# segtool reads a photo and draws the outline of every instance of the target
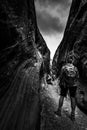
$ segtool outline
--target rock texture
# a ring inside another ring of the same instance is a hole
[[[53,85],[50,85],[46,84],[43,86],[42,95],[43,108],[42,111],[42,117],[41,130],[86,130],[87,128],[87,115],[86,115],[77,108],[76,107],[75,116],[76,117],[75,122],[72,122],[71,117],[70,119],[71,109],[70,98],[65,98],[61,113],[62,116],[61,117],[56,115],[55,112],[58,108],[59,100],[60,95],[59,94],[60,92],[58,86],[59,88],[58,84],[58,80],[55,80],[53,83]]]
[[[86,23],[87,19],[87,8],[86,10],[87,5],[87,1],[85,0],[72,0],[72,3],[69,16],[65,30],[63,39],[62,40],[57,50],[56,51],[53,62],[53,67],[54,73],[57,72],[58,74],[60,69],[59,69],[64,61],[66,56],[67,56],[68,52],[72,51],[73,50],[79,55],[80,59],[79,58],[79,63],[81,63],[80,70],[81,70],[81,74],[82,74],[84,70],[84,78],[86,78],[87,77],[86,74],[87,74],[86,70],[87,70],[86,68],[87,64],[86,65],[87,57],[87,42],[86,44],[87,38],[87,21]],[[56,69],[57,71],[54,70]]]
[[[40,86],[41,88],[40,79],[40,75],[43,71],[42,72],[43,68],[45,73],[49,73],[50,52],[37,26],[35,10],[34,4],[34,0],[0,0],[0,41],[1,39],[0,48],[0,130],[39,130],[40,128]]]
[[[56,51],[53,61],[53,65],[52,66],[53,70],[53,74],[57,76],[55,77],[59,76],[62,64],[65,62],[65,59],[67,55],[69,52],[74,51],[78,56],[78,61],[77,66],[79,70],[81,83],[80,86],[81,91],[85,91],[82,93],[84,93],[85,99],[85,103],[83,104],[78,103],[80,107],[81,105],[83,109],[84,108],[87,112],[87,97],[86,99],[87,92],[87,88],[86,90],[87,82],[86,84],[87,80],[87,0],[72,0],[71,8],[70,11],[67,23],[64,34],[64,36],[59,46]],[[86,107],[85,105],[86,103]]]

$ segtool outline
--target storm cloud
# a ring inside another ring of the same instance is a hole
[[[42,32],[51,35],[49,34],[62,33],[64,31],[67,20],[68,15],[71,2],[71,0],[35,0],[36,9],[37,19],[38,25],[40,29]]]
[[[49,14],[48,13],[43,11],[43,16],[42,13],[39,13],[37,14],[38,24],[41,30],[47,34],[47,35],[50,34],[58,32],[62,33],[61,32],[63,31],[64,27],[59,18],[55,17],[53,17]]]
[[[38,1],[41,5],[45,6],[43,5],[47,6],[51,5],[49,6],[54,6],[61,5],[62,7],[66,7],[70,6],[71,2],[71,0],[35,0]]]

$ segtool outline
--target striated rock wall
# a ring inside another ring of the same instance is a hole
[[[87,1],[85,0],[72,0],[71,8],[70,11],[66,27],[65,29],[64,36],[59,46],[56,51],[53,61],[53,70],[54,74],[59,75],[60,71],[60,69],[62,65],[65,61],[65,59],[68,53],[73,50],[78,56],[79,57],[78,60],[78,65],[77,65],[79,69],[81,75],[85,80],[87,77]]]
[[[79,71],[80,77],[79,83],[80,83],[77,90],[76,101],[77,101],[77,105],[86,115],[87,113],[87,0],[72,0],[71,8],[70,11],[68,19],[65,30],[63,38],[58,48],[57,49],[53,59],[52,68],[53,73],[57,78],[60,74],[61,67],[65,62],[65,60],[68,54],[73,51],[76,54],[77,58],[77,62],[76,66],[77,66]]]
[[[34,4],[34,0],[0,0],[0,41],[1,39],[0,46],[0,130],[35,130],[40,129],[40,98],[39,93],[41,85],[40,82],[40,77],[41,65],[43,68],[41,69],[44,69],[45,73],[49,73],[50,53],[50,52],[37,26],[35,9]]]

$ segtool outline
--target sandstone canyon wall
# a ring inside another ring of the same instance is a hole
[[[60,71],[62,66],[65,62],[66,56],[67,58],[68,53],[74,51],[77,56],[77,65],[76,65],[78,68],[80,76],[80,81],[79,90],[77,94],[77,101],[78,107],[82,110],[87,114],[87,0],[72,0],[72,2],[68,19],[65,30],[63,38],[58,48],[57,49],[53,59],[52,70],[54,75],[57,77],[60,75]],[[81,95],[82,92],[84,95],[84,103],[83,103],[80,101]]]
[[[56,51],[53,62],[53,69],[55,74],[59,73],[59,69],[60,71],[59,67],[60,69],[63,62],[64,64],[65,60],[65,59],[68,53],[73,50],[78,56],[79,57],[78,60],[80,71],[81,77],[82,75],[85,80],[87,77],[87,61],[86,63],[87,59],[87,1],[85,0],[72,0],[71,8],[70,11],[67,23],[64,34],[64,36],[57,50]]]
[[[40,129],[40,98],[39,93],[41,85],[40,83],[40,79],[41,65],[46,73],[50,73],[49,72],[50,52],[38,28],[36,18],[35,8],[34,4],[34,0],[0,0],[0,53],[0,130],[35,130]]]

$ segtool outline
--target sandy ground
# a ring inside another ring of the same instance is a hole
[[[57,80],[53,82],[53,85],[47,85],[45,81],[43,81],[42,85],[42,89],[41,93],[42,101],[43,108],[42,113],[42,119],[41,130],[87,130],[87,117],[84,113],[79,110],[79,108],[76,108],[76,113],[75,111],[76,118],[75,122],[72,122],[70,118],[71,107],[70,106],[70,101],[69,97],[65,98],[62,110],[62,116],[60,117],[56,115],[55,115],[54,111],[56,111],[58,107],[58,103],[60,95],[59,94],[59,89],[58,82]]]

